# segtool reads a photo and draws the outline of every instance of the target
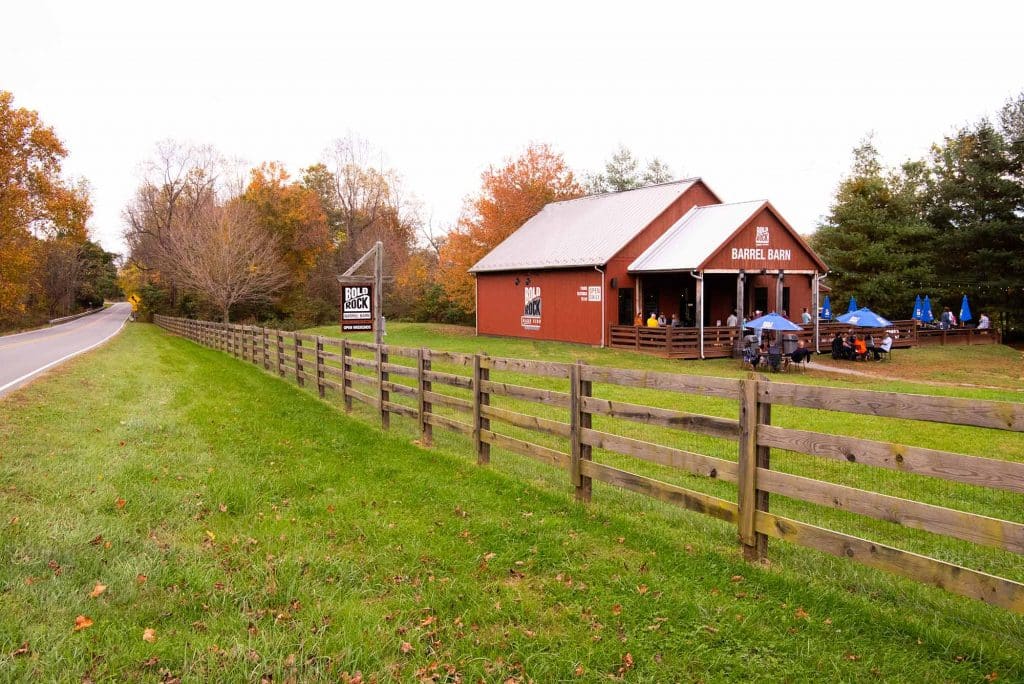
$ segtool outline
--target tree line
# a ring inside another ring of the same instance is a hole
[[[832,270],[827,282],[833,289],[833,306],[840,307],[850,296],[891,318],[908,319],[916,295],[930,294],[934,310],[947,305],[957,312],[963,295],[967,294],[976,320],[982,309],[1007,332],[1019,331],[1024,324],[1024,92],[1004,104],[995,117],[959,127],[932,146],[926,158],[909,160],[894,168],[884,166],[870,136],[855,148],[851,172],[839,185],[830,211],[811,238],[811,243]]]
[[[116,255],[105,251],[90,238],[87,222],[93,212],[86,181],[70,179],[63,173],[62,165],[69,152],[52,128],[44,124],[36,112],[15,106],[13,94],[0,90],[0,330],[31,327],[82,309],[102,305],[104,299],[118,295]]]
[[[670,180],[669,167],[656,158],[643,167],[627,148],[619,148],[602,171],[579,181],[561,155],[545,144],[530,145],[520,156],[484,170],[479,191],[467,198],[457,223],[446,231],[435,231],[423,220],[421,209],[397,172],[373,161],[381,157],[366,142],[352,136],[335,142],[321,160],[301,170],[295,179],[277,162],[262,163],[246,173],[211,147],[164,141],[145,164],[140,185],[124,213],[129,260],[122,272],[122,287],[139,295],[147,311],[232,320],[255,320],[286,328],[335,322],[338,316],[337,277],[380,240],[384,245],[384,271],[395,278],[385,291],[385,314],[390,318],[449,323],[471,323],[475,305],[471,266],[549,202],[577,197],[587,192],[612,192]]]

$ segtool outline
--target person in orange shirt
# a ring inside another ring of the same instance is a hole
[[[639,327],[644,325],[644,321],[641,313],[637,312],[634,318],[634,326]]]
[[[868,354],[866,342],[863,336],[854,337],[854,344],[855,360],[865,360]]]

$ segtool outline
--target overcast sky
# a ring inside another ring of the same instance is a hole
[[[1003,2],[911,3],[889,2],[731,3],[389,2],[97,2],[36,0],[7,4],[0,53],[0,89],[13,91],[16,106],[36,109],[71,151],[65,170],[88,179],[94,189],[93,233],[107,249],[121,251],[121,211],[138,183],[139,165],[163,138],[210,144],[249,163],[280,160],[293,172],[318,160],[332,140],[354,133],[381,149],[437,228],[450,225],[486,167],[518,154],[530,142],[550,142],[578,171],[597,170],[621,142],[643,159],[658,155],[680,176],[700,175],[726,201],[768,198],[800,232],[810,232],[829,206],[836,185],[850,165],[852,147],[870,130],[888,164],[924,155],[929,145],[959,126],[993,114],[1005,100],[1024,90],[1024,52],[1020,40],[1024,4]]]

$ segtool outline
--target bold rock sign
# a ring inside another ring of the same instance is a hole
[[[341,327],[343,332],[373,331],[373,300],[372,293],[374,288],[370,285],[346,285],[341,288],[342,306]]]

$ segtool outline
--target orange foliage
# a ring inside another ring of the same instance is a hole
[[[473,312],[475,307],[474,278],[467,270],[550,202],[576,198],[584,193],[562,156],[545,144],[535,144],[528,147],[522,155],[498,168],[490,167],[482,174],[482,188],[476,196],[467,200],[456,228],[448,235],[440,254],[441,281],[450,298],[467,312]]]
[[[0,322],[13,319],[25,311],[27,296],[31,287],[34,274],[39,268],[37,242],[43,238],[63,238],[80,244],[87,239],[86,222],[91,213],[87,186],[69,184],[61,175],[61,162],[68,153],[52,128],[44,125],[36,112],[14,107],[13,94],[0,90]]]
[[[241,200],[251,208],[264,228],[279,239],[282,247],[282,257],[293,277],[293,282],[300,282],[304,280],[321,255],[331,249],[331,243],[326,216],[317,193],[296,182],[289,182],[289,175],[279,163],[266,162],[251,171],[251,179]]]

